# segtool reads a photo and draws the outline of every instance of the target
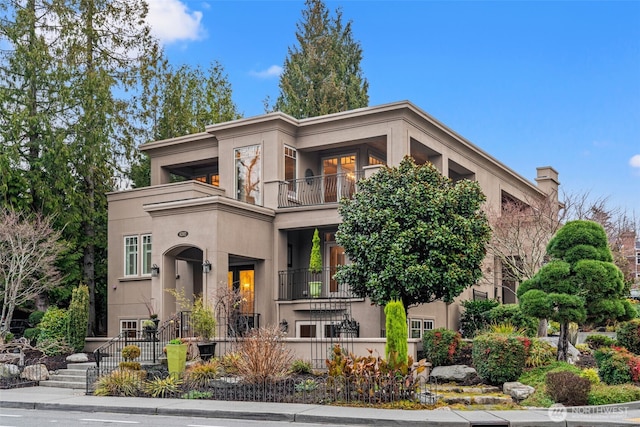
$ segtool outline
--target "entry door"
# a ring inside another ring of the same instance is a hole
[[[340,265],[345,265],[347,261],[346,255],[343,247],[334,242],[326,244],[325,255],[325,259],[329,260],[328,276],[325,281],[325,283],[329,283],[329,295],[335,297],[340,296],[343,290],[343,286],[338,283],[333,277],[337,271],[337,267]]]
[[[258,326],[257,316],[254,311],[255,289],[255,274],[253,265],[248,265],[244,266],[238,266],[230,267],[228,274],[229,289],[237,293],[240,302],[234,306],[229,321],[229,335],[234,336],[239,335],[243,335],[249,330]]]
[[[323,179],[324,203],[336,202],[345,197],[351,197],[355,189],[356,154],[347,154],[323,159]]]

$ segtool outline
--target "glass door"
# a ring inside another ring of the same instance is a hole
[[[347,261],[346,255],[343,247],[334,242],[326,244],[325,254],[325,258],[329,261],[328,277],[326,277],[325,282],[329,284],[329,296],[334,297],[342,296],[343,286],[338,283],[333,277],[337,271],[337,267],[340,265],[345,265]]]
[[[255,289],[255,272],[252,264],[247,266],[242,266],[230,267],[228,274],[229,289],[236,293],[237,302],[234,306],[229,321],[230,332],[234,335],[242,335],[247,331],[257,326],[256,321],[257,316],[254,311]]]
[[[323,159],[323,190],[325,203],[336,202],[345,197],[351,197],[355,189],[356,158],[356,154],[347,154]]]

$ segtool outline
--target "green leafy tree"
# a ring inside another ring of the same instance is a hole
[[[450,303],[466,288],[476,283],[482,275],[481,267],[490,233],[487,218],[480,208],[485,199],[478,183],[467,180],[455,182],[443,176],[432,164],[416,165],[412,158],[406,156],[398,167],[384,167],[367,179],[358,182],[358,191],[352,199],[343,199],[338,207],[344,221],[339,225],[336,240],[342,246],[352,263],[340,268],[335,277],[341,283],[348,284],[354,293],[362,297],[369,297],[375,304],[382,305],[395,299],[401,300],[406,310],[414,305],[441,300]]]
[[[298,118],[312,117],[364,107],[368,106],[368,82],[363,76],[360,64],[362,57],[360,43],[353,39],[351,20],[343,25],[341,11],[337,10],[334,18],[331,17],[325,3],[320,0],[306,0],[306,9],[302,11],[302,21],[297,24],[296,38],[299,44],[289,48],[280,80],[280,94],[273,108]]]
[[[600,322],[607,320],[625,320],[633,317],[633,309],[625,298],[626,292],[622,272],[614,265],[606,234],[602,226],[592,221],[577,220],[566,223],[550,241],[547,247],[547,253],[551,260],[541,268],[535,276],[521,284],[517,292],[522,310],[527,315],[553,320],[560,323],[560,333],[558,345],[558,360],[566,362],[569,338],[569,322],[581,323],[585,321]]]
[[[408,333],[406,313],[401,301],[391,301],[385,305],[384,311],[386,318],[386,337],[385,356],[391,368],[408,364]]]
[[[68,311],[67,340],[70,346],[77,352],[83,351],[87,334],[88,321],[89,315],[89,291],[87,285],[81,285],[73,290],[71,302]]]
[[[176,68],[169,64],[161,51],[155,51],[153,56],[145,65],[144,89],[142,98],[147,129],[145,142],[156,140],[161,140],[203,131],[206,125],[239,119],[241,115],[232,99],[232,88],[222,65],[214,60],[206,71],[199,66],[193,67],[186,64]],[[132,165],[129,176],[135,188],[150,186],[150,159],[144,154],[138,154],[137,162]]]

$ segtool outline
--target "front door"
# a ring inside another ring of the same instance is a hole
[[[230,329],[238,334],[242,335],[248,330],[258,326],[256,320],[257,315],[254,312],[255,288],[255,273],[253,265],[245,265],[243,266],[234,266],[229,268],[228,277],[229,289],[233,291],[237,296],[237,302],[234,306],[230,322]]]

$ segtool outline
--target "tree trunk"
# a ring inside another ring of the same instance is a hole
[[[557,360],[566,362],[568,357],[568,347],[569,343],[568,336],[569,322],[562,322],[560,325],[560,333],[558,341],[557,352]]]
[[[548,334],[548,320],[546,319],[541,319],[540,318],[537,332],[537,336],[540,337],[546,337]]]

